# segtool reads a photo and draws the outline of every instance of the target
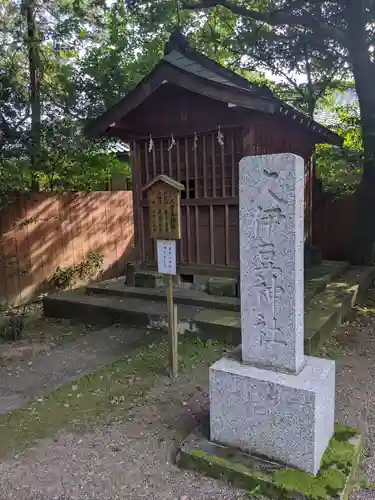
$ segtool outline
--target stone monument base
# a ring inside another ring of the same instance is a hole
[[[306,364],[299,374],[293,375],[270,371],[243,364],[239,358],[241,353],[237,352],[223,358],[210,367],[210,435],[211,441],[286,464],[315,475],[318,473],[323,455],[334,432],[335,370],[335,365],[333,361],[306,356]]]
[[[223,480],[230,484],[248,491],[251,497],[259,495],[274,498],[278,500],[282,498],[314,500],[338,498],[348,500],[351,491],[354,487],[363,444],[363,440],[358,431],[336,424],[334,434],[327,449],[322,458],[322,468],[316,477],[301,471],[259,458],[209,441],[209,422],[208,417],[201,425],[195,429],[179,447],[176,459],[179,466],[187,469],[194,470],[211,477]]]

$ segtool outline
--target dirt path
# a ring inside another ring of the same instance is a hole
[[[50,393],[63,385],[97,369],[122,357],[144,340],[146,334],[144,330],[118,327],[111,327],[92,332],[88,335],[63,344],[48,351],[40,353],[27,360],[23,359],[7,363],[0,367],[0,414],[8,412],[26,405],[29,400]]]

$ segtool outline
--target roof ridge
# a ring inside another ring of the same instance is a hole
[[[172,33],[168,41],[165,45],[164,51],[164,55],[166,55],[173,51],[179,52],[185,56],[192,59],[207,69],[217,73],[222,76],[230,80],[237,85],[248,90],[251,90],[265,97],[272,98],[276,98],[269,87],[257,85],[230,69],[223,66],[215,60],[210,58],[195,48],[191,46],[188,40],[181,32],[179,28],[176,28]]]

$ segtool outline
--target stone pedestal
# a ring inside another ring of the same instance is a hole
[[[331,361],[304,356],[304,160],[292,153],[243,158],[239,167],[240,266],[242,347],[238,359],[224,358],[210,368],[210,421],[211,441],[285,463],[315,475],[319,471],[320,461],[334,430],[335,364]]]
[[[218,443],[242,450],[247,453],[258,455],[298,468],[314,475],[319,471],[321,458],[326,449],[334,431],[335,366],[333,361],[310,357],[306,357],[306,364],[298,375],[283,374],[250,366],[242,363],[239,357],[225,357],[210,367],[210,406],[211,440]]]

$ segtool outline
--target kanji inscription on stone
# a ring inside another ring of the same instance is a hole
[[[295,373],[300,370],[304,363],[303,344],[303,267],[304,217],[304,167],[302,159],[292,154],[245,157],[240,163],[240,191],[239,195],[240,231],[242,359],[248,363]]]

